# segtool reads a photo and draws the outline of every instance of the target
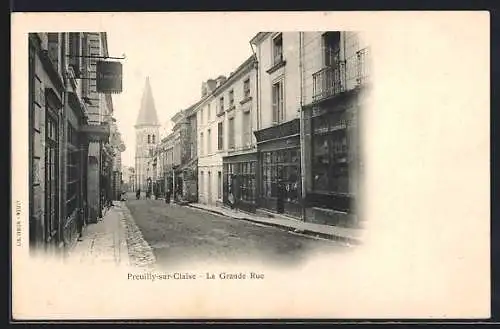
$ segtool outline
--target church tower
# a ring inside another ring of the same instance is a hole
[[[147,181],[149,177],[153,180],[153,170],[151,162],[152,162],[154,150],[160,141],[159,130],[160,126],[151,89],[149,77],[147,77],[141,101],[141,105],[138,117],[135,125],[136,135],[135,164],[136,178],[136,186],[143,191],[147,191]]]

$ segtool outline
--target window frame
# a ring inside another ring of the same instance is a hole
[[[229,119],[228,117],[228,149],[234,149],[236,145],[235,144],[235,119],[234,117],[230,117]]]
[[[272,40],[272,61],[271,61],[273,65],[277,65],[283,62],[284,61],[283,54],[284,47],[283,46],[283,33],[279,33],[273,37]],[[278,39],[281,42],[277,43]],[[277,46],[279,43],[279,47]]]
[[[218,149],[219,151],[224,149],[224,145],[223,144],[224,140],[224,136],[223,135],[224,131],[223,122],[221,121],[219,122],[218,123]]]
[[[271,98],[272,104],[272,122],[275,124],[279,124],[285,120],[285,107],[284,100],[285,102],[284,87],[284,78],[280,77],[272,82]],[[276,86],[279,86],[278,93],[275,92]],[[275,98],[277,93],[277,99]]]
[[[251,97],[250,79],[248,76],[243,82],[243,95],[244,95],[243,99],[247,99],[247,98]]]

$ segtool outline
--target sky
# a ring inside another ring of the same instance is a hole
[[[250,40],[258,31],[248,30],[199,28],[173,29],[167,24],[163,27],[146,25],[139,30],[121,26],[107,29],[109,56],[120,57],[124,54],[126,58],[123,62],[123,93],[113,95],[114,114],[127,150],[121,154],[123,166],[133,166],[135,154],[135,134],[134,125],[137,118],[146,77],[150,76],[150,82],[160,125],[160,137],[167,135],[172,126],[170,119],[174,114],[196,102],[201,97],[201,85],[203,81],[222,75],[227,76],[252,54]]]

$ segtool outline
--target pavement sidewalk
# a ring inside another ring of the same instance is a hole
[[[345,242],[352,244],[360,244],[362,235],[364,231],[363,229],[358,229],[339,227],[335,226],[303,222],[303,221],[291,218],[271,218],[259,216],[238,210],[233,210],[226,207],[211,206],[198,203],[191,203],[187,206],[198,209],[204,210],[221,215],[236,219],[245,220],[250,222],[272,226],[276,227],[297,233],[338,241]]]
[[[114,264],[118,266],[129,266],[129,258],[128,254],[125,228],[123,222],[123,210],[120,201],[114,201],[112,206],[104,215],[102,219],[97,223],[88,225],[84,231],[82,241],[78,241],[69,253],[69,257],[74,261],[79,260],[83,264]]]

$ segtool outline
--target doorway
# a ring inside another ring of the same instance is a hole
[[[208,171],[208,204],[211,205],[212,203],[212,195],[211,178],[211,171]]]

